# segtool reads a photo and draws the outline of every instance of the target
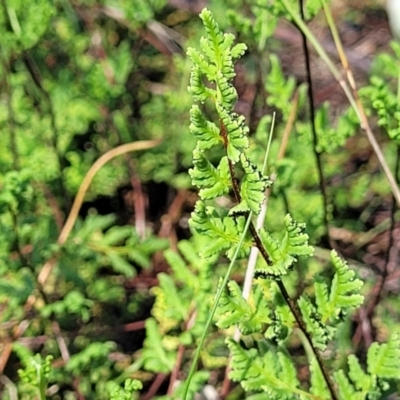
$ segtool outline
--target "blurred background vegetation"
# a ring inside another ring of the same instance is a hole
[[[261,164],[267,141],[267,127],[273,111],[277,111],[277,125],[271,152],[271,169],[279,174],[270,199],[267,223],[270,230],[280,231],[285,213],[290,211],[295,219],[305,222],[319,260],[326,261],[328,248],[333,244],[366,281],[366,304],[347,325],[351,349],[361,353],[375,340],[386,340],[388,332],[400,328],[399,277],[398,262],[400,226],[391,193],[369,144],[348,105],[340,87],[316,55],[310,52],[319,151],[322,156],[327,197],[321,195],[307,107],[305,64],[301,38],[296,28],[287,21],[270,18],[255,1],[235,0],[2,0],[0,4],[0,124],[2,142],[0,160],[0,389],[2,398],[11,400],[17,388],[22,399],[35,398],[16,375],[27,353],[53,354],[50,394],[53,399],[109,399],[108,382],[120,384],[127,375],[139,378],[146,384],[140,398],[149,399],[167,392],[168,367],[151,368],[139,355],[146,335],[145,323],[153,306],[158,273],[171,270],[162,252],[167,249],[177,250],[179,241],[191,238],[187,223],[196,198],[188,173],[196,140],[188,132],[191,98],[187,91],[190,68],[185,52],[188,46],[197,44],[202,33],[198,13],[207,4],[223,28],[230,30],[250,48],[238,67],[235,81],[239,96],[237,111],[248,118],[255,154]],[[379,76],[394,93],[397,87],[395,58],[389,44],[391,36],[382,2],[335,1],[331,5],[354,73],[360,87],[369,85],[370,76]],[[56,242],[81,182],[92,164],[103,154],[121,144],[161,138],[159,146],[115,158],[100,169],[86,195],[73,231],[65,246]],[[398,163],[398,145],[372,116],[375,132],[393,171]],[[329,54],[338,61],[323,15],[317,15],[308,23]],[[275,162],[295,96],[299,103],[285,158]],[[50,262],[54,270],[43,286],[36,282],[41,269]],[[304,274],[305,282],[321,270],[316,261]],[[367,86],[362,95],[370,114],[374,115]],[[255,26],[246,25],[245,17],[255,16]]]

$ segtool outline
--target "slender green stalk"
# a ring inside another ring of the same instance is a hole
[[[227,284],[241,247],[243,243],[250,226],[253,214],[250,210],[245,226],[237,247],[228,268],[223,280],[218,289],[214,302],[213,306],[211,310],[202,334],[200,341],[197,346],[196,350],[189,372],[185,385],[183,396],[183,400],[186,400],[191,380],[195,372],[202,348],[203,348],[204,342],[216,311],[219,304],[220,299],[225,288]]]

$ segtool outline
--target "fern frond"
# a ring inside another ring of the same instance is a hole
[[[293,77],[286,78],[281,68],[279,58],[275,55],[270,55],[271,70],[269,72],[266,78],[265,88],[269,95],[267,99],[268,104],[277,108],[282,111],[283,115],[287,118],[290,110],[291,99],[296,86],[296,83]]]
[[[367,359],[367,368],[368,372],[364,371],[358,359],[355,355],[349,355],[348,360],[349,371],[348,378],[342,370],[336,372],[334,376],[340,390],[340,398],[344,400],[350,398],[354,400],[375,399],[381,398],[382,392],[387,385],[382,379],[399,379],[400,339],[400,335],[397,331],[391,337],[388,343],[383,344],[373,343],[368,350]]]
[[[375,379],[364,371],[359,362],[358,358],[354,355],[349,355],[348,360],[349,372],[348,374],[353,383],[358,391],[362,391],[366,394],[372,392],[374,387],[376,387],[376,379]]]
[[[317,396],[322,400],[330,400],[331,398],[330,394],[326,385],[326,383],[320,368],[315,357],[313,356],[310,361],[310,384],[311,382],[310,392]]]
[[[306,326],[307,332],[311,334],[313,343],[315,347],[321,350],[325,350],[328,342],[330,340],[333,338],[333,330],[329,326],[324,324],[321,320],[320,315],[315,307],[310,300],[307,295],[304,294],[299,298],[298,303],[304,322]]]
[[[352,399],[353,400],[362,400],[357,393],[353,385],[342,370],[341,370],[334,372],[334,377],[336,382],[338,386],[339,399],[342,400]]]
[[[280,295],[275,297],[273,311],[270,315],[272,321],[270,325],[265,333],[265,337],[278,345],[282,345],[288,338],[295,324],[295,320],[293,315],[289,307],[283,300]]]
[[[227,338],[226,342],[232,354],[230,378],[234,381],[240,382],[245,391],[263,391],[264,398],[271,399],[293,400],[297,395],[303,394],[299,388],[298,390],[299,382],[296,375],[295,367],[291,364],[290,358],[280,351],[276,353],[269,351],[262,356],[259,353],[256,349],[245,350],[236,342],[232,338]]]
[[[222,195],[228,193],[231,187],[231,182],[227,157],[222,158],[217,168],[212,165],[197,147],[193,152],[193,159],[194,169],[190,169],[189,173],[192,179],[192,184],[197,186],[200,188],[199,195],[202,200],[212,199]]]
[[[159,286],[152,287],[152,292],[154,295],[156,300],[152,309],[152,314],[156,319],[159,325],[160,332],[164,334],[174,328],[178,327],[180,323],[184,321],[188,313],[189,303],[188,301],[184,301],[184,296],[180,293],[175,285],[174,280],[168,275],[164,273],[158,274]]]
[[[248,148],[249,144],[247,134],[249,129],[245,124],[245,120],[243,116],[239,116],[238,114],[234,113],[229,113],[225,107],[220,103],[216,103],[216,107],[221,120],[223,125],[221,128],[227,131],[221,134],[225,134],[227,139],[227,153],[228,157],[232,162],[236,163],[239,161],[241,153]]]
[[[176,356],[176,352],[172,351],[168,351],[163,347],[162,338],[158,329],[156,321],[152,318],[148,318],[146,321],[146,338],[141,356],[146,370],[159,373],[170,373],[172,370],[175,363]]]
[[[234,66],[234,60],[242,56],[247,48],[244,44],[233,45],[235,37],[231,34],[223,34],[220,30],[212,14],[208,9],[204,9],[200,15],[206,30],[207,36],[200,39],[200,47],[203,54],[192,48],[189,48],[187,53],[194,65],[191,75],[189,91],[193,94],[195,100],[202,102],[209,98],[219,102],[222,106],[231,111],[237,99],[237,93],[231,82],[235,75]],[[217,90],[206,87],[202,80],[202,76],[205,76],[209,82],[216,82]]]
[[[171,267],[173,271],[175,280],[178,282],[183,283],[191,287],[196,287],[198,283],[197,281],[197,277],[187,266],[185,262],[178,252],[168,249],[163,253],[166,260]],[[183,241],[178,244],[180,244],[185,241]]]
[[[232,48],[231,53],[232,59],[235,60],[243,56],[247,48],[246,44],[242,43],[238,43]]]
[[[216,81],[218,90],[217,91],[217,100],[216,105],[220,104],[223,109],[228,111],[230,114],[238,98],[237,92],[232,84],[230,79],[219,70],[218,69],[216,76]],[[220,116],[221,118],[221,114],[219,112]],[[217,109],[218,111],[218,106]]]
[[[205,7],[199,15],[203,22],[207,35],[207,47],[203,42],[201,45],[203,51],[208,49],[211,53],[209,55],[210,59],[220,61],[220,55],[224,42],[224,34],[220,30],[218,24],[215,20],[210,10]],[[217,64],[218,68],[222,65]]]
[[[323,282],[316,280],[315,287],[316,302],[323,322],[328,320],[332,321],[339,318],[342,315],[346,313],[349,309],[359,307],[363,302],[364,298],[359,292],[363,284],[363,282],[355,277],[355,272],[349,268],[348,264],[338,256],[334,249],[331,253],[331,260],[336,271],[331,286],[329,296],[328,294],[328,286]]]
[[[200,14],[200,17],[203,21],[207,34],[207,39],[200,42],[201,48],[216,65],[217,67],[227,79],[232,79],[235,75],[233,66],[232,51],[231,49],[235,38],[233,34],[224,34],[220,31],[219,27],[212,14],[208,9],[204,9]],[[241,44],[239,47],[235,45],[235,58],[237,58],[243,54],[246,48],[245,44]]]
[[[270,304],[272,303],[270,316],[271,322],[267,330],[264,335],[265,337],[274,343],[279,346],[283,346],[284,342],[287,340],[295,325],[295,319],[293,314],[282,295],[278,286],[275,281],[271,280],[260,279],[256,281],[263,286],[264,295]]]
[[[216,72],[217,70],[215,65],[209,63],[203,55],[197,49],[189,47],[187,51],[187,54],[190,59],[193,63],[193,64],[197,66],[200,72],[205,75],[210,82],[215,81],[216,77]]]
[[[191,123],[189,127],[190,132],[196,136],[197,140],[197,147],[201,150],[206,150],[218,145],[222,144],[222,138],[219,133],[219,128],[212,122],[206,120],[203,115],[198,105],[194,104],[191,108],[190,113],[190,119]]]
[[[265,193],[266,188],[271,186],[272,182],[268,178],[263,176],[256,166],[252,164],[248,158],[242,153],[240,157],[241,164],[246,174],[243,179],[240,186],[241,202],[236,206],[230,210],[230,214],[233,215],[237,213],[252,211],[257,215],[260,211],[261,205],[265,198]]]
[[[189,223],[192,228],[200,234],[210,237],[213,240],[209,242],[201,252],[201,256],[207,259],[218,252],[225,251],[228,258],[232,257],[239,242],[245,226],[245,218],[241,217],[233,218],[228,216],[224,217],[220,216],[215,208],[210,206],[207,207],[204,202],[198,201],[192,214]],[[239,257],[244,257],[248,254],[252,244],[250,235],[242,245],[239,255]]]
[[[281,240],[274,239],[268,232],[263,229],[260,232],[260,238],[272,261],[272,266],[267,266],[261,269],[259,267],[255,272],[255,274],[261,276],[267,275],[277,276],[286,274],[288,271],[297,260],[297,256],[309,256],[313,254],[314,248],[308,245],[308,235],[304,233],[305,224],[299,223],[293,220],[289,214],[284,217],[285,233]]]
[[[194,100],[203,103],[208,99],[214,99],[216,96],[216,90],[212,89],[205,86],[202,80],[202,75],[201,71],[197,66],[193,66],[191,71],[190,80],[189,91],[193,96]]]
[[[400,359],[400,333],[396,332],[391,336],[389,342],[384,344],[372,343],[368,351],[367,364],[368,362],[368,372],[381,378],[387,378],[385,379],[395,378],[400,379],[400,369],[399,365]]]
[[[240,287],[235,281],[230,281],[222,294],[216,314],[217,324],[218,328],[227,329],[234,325],[238,325],[239,330],[244,334],[248,334],[262,331],[263,326],[271,322],[269,315],[269,309],[265,305],[265,300],[261,286],[254,286],[251,297],[246,301],[243,297]]]

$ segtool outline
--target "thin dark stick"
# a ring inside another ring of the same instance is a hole
[[[303,32],[299,28],[299,32],[301,33],[303,49],[305,61],[307,85],[308,86],[307,91],[309,101],[310,121],[312,136],[314,153],[316,160],[318,174],[320,191],[323,199],[323,219],[327,237],[330,247],[333,247],[331,239],[329,235],[328,208],[328,199],[326,189],[326,185],[322,165],[322,152],[318,150],[318,138],[315,123],[315,111],[314,106],[315,104],[313,90],[313,82],[311,70],[310,54],[308,47],[307,39]],[[303,0],[299,0],[300,4],[300,9],[301,19],[305,20]]]
[[[352,342],[356,346],[358,346],[363,335],[362,328],[362,319],[365,318],[371,319],[374,312],[381,299],[386,280],[389,275],[389,264],[391,260],[391,252],[395,244],[394,232],[396,225],[395,214],[397,207],[397,203],[395,198],[392,194],[392,203],[390,213],[390,219],[389,240],[387,250],[385,257],[385,264],[381,274],[380,278],[372,289],[372,298],[367,306],[363,316],[359,316],[360,321],[354,334]],[[397,149],[395,171],[395,178],[398,184],[400,179],[400,145]]]

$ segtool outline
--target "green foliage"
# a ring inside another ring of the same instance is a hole
[[[217,209],[211,206],[206,206],[204,202],[198,201],[196,205],[190,221],[190,225],[197,233],[205,235],[212,239],[207,243],[205,247],[201,252],[201,256],[206,258],[211,257],[225,249],[227,257],[232,258],[239,242],[245,226],[245,217],[232,217],[220,215]],[[240,250],[240,256],[243,257],[247,255],[252,245],[251,238],[248,237]]]
[[[189,172],[192,179],[192,183],[202,188],[199,193],[200,197],[205,200],[228,193],[230,189],[230,180],[228,160],[226,157],[222,159],[217,169],[206,159],[199,149],[195,149],[193,156],[194,169],[190,170]]]
[[[324,282],[317,278],[314,285],[315,288],[316,302],[320,311],[322,320],[325,321],[334,321],[334,320],[344,316],[349,309],[356,308],[362,304],[364,300],[363,296],[358,294],[363,284],[363,282],[359,279],[355,278],[355,272],[349,268],[346,262],[339,257],[335,251],[331,251],[331,260],[335,270],[335,274],[332,282],[330,291],[328,296],[328,287]]]
[[[365,247],[365,236],[378,233],[374,224],[378,214],[383,228],[390,199],[363,138],[356,135],[359,120],[352,109],[338,111],[329,102],[315,106],[317,143],[311,133],[305,86],[288,73],[286,58],[278,57],[281,44],[274,32],[282,17],[290,21],[299,13],[298,1],[212,0],[200,16],[206,33],[201,39],[199,25],[191,13],[165,0],[3,1],[0,9],[1,52],[0,57],[0,122],[3,142],[0,163],[0,336],[1,398],[28,400],[35,398],[118,400],[149,397],[168,400],[197,398],[209,384],[228,398],[277,399],[332,398],[332,388],[339,399],[382,399],[400,392],[397,362],[400,355],[397,288],[391,284],[390,270],[377,300],[375,284],[380,278],[368,260],[376,256],[381,268],[380,238]],[[400,47],[393,42],[392,51],[377,55],[370,84],[360,90],[360,97],[388,137],[378,137],[391,165],[395,165],[394,151],[398,144],[400,118],[396,93]],[[84,205],[67,241],[57,240],[80,184],[93,163],[109,150],[131,141],[162,138],[160,147],[116,158],[100,169],[86,194]],[[370,318],[373,337],[389,341],[364,348],[352,336],[360,318],[352,316],[364,299],[378,302]],[[351,268],[334,251],[327,257],[325,214],[332,232],[340,231],[337,248],[364,265],[351,262]],[[262,253],[242,286],[252,283],[248,292],[241,288],[246,264],[253,246]],[[328,198],[321,197],[314,153],[320,153]],[[304,4],[307,21],[319,12],[322,1],[308,0]],[[200,353],[200,369],[186,379],[195,351]],[[220,380],[229,363],[232,393],[223,393],[228,386]],[[266,204],[266,219],[259,230],[256,221]],[[226,274],[228,260],[233,274],[229,280]],[[193,68],[181,53],[185,47]],[[270,124],[275,123],[270,147]],[[197,187],[198,197],[188,188]]]
[[[370,86],[364,88],[362,94],[370,101],[378,116],[378,124],[385,129],[390,138],[399,144],[400,132],[400,112],[398,103],[398,99],[383,78],[376,76],[372,76]]]
[[[285,231],[284,235],[279,241],[273,238],[267,231],[263,230],[260,231],[260,235],[262,242],[271,258],[272,264],[269,268],[256,269],[255,274],[260,276],[277,275],[277,276],[286,274],[297,260],[296,256],[309,256],[313,254],[313,248],[308,245],[308,235],[304,232],[305,228],[305,224],[294,222],[290,215],[286,215],[284,219]]]
[[[124,387],[123,388],[118,386],[114,387],[111,389],[111,393],[110,400],[131,400],[134,392],[142,389],[143,387],[142,383],[138,380],[134,379],[126,379],[124,383]]]
[[[164,273],[158,274],[159,286],[153,288],[153,293],[155,297],[155,301],[152,311],[153,318],[146,320],[146,338],[143,351],[140,357],[146,370],[161,373],[166,373],[171,371],[174,365],[176,357],[176,351],[180,345],[188,345],[193,343],[201,332],[202,326],[207,315],[212,294],[213,287],[210,282],[210,276],[213,260],[205,261],[196,256],[197,250],[199,246],[187,241],[180,241],[179,246],[180,254],[167,249],[165,256],[172,269],[172,274],[168,275]],[[190,323],[190,327],[187,326],[193,315],[196,308],[196,319]]]
[[[0,15],[1,35],[3,39],[3,45],[5,50],[9,52],[21,52],[33,47],[40,39],[44,34],[48,28],[52,17],[55,13],[56,9],[52,1],[46,0],[35,0],[26,5],[24,1],[16,0],[8,0],[4,2]]]
[[[36,394],[40,400],[46,400],[46,391],[48,384],[51,371],[51,362],[54,356],[48,355],[43,359],[40,354],[32,355],[27,349],[17,345],[14,345],[14,349],[20,358],[24,369],[18,370],[19,377],[23,383],[35,389]]]
[[[75,236],[71,239],[70,244],[67,249],[70,255],[79,253],[79,257],[89,259],[97,259],[101,262],[103,266],[109,264],[113,270],[117,273],[127,277],[133,277],[136,273],[135,264],[137,267],[148,268],[150,265],[150,257],[157,251],[164,249],[167,245],[166,241],[150,235],[142,240],[132,226],[112,226],[115,222],[115,216],[110,214],[106,216],[92,215],[85,219],[84,223],[78,227],[78,231]],[[81,246],[82,242],[86,244],[83,250]]]
[[[302,293],[295,307],[282,281],[283,277],[291,274],[299,256],[311,256],[315,250],[308,243],[309,237],[305,232],[305,224],[296,223],[289,214],[283,219],[284,233],[279,241],[263,227],[258,236],[252,231],[244,240],[239,256],[246,256],[250,247],[256,243],[268,265],[256,268],[255,277],[274,278],[277,282],[254,285],[248,298],[244,298],[238,284],[231,280],[222,292],[214,318],[218,327],[227,330],[236,326],[242,334],[251,337],[244,343],[252,343],[251,348],[247,350],[228,337],[227,342],[231,355],[231,379],[240,383],[246,392],[263,394],[269,398],[287,398],[315,396],[328,400],[336,389],[332,384],[328,367],[324,366],[319,351],[325,351],[328,345],[333,343],[339,325],[345,318],[348,312],[360,306],[364,299],[360,292],[363,282],[356,278],[353,270],[332,251],[331,258],[335,273],[330,285],[317,275],[314,284],[315,302],[311,300],[310,294]],[[191,172],[192,182],[200,188],[200,196],[190,222],[192,229],[210,241],[200,254],[205,258],[223,251],[231,260],[244,232],[245,216],[259,213],[265,190],[271,183],[250,161],[248,130],[244,124],[244,119],[231,111],[238,96],[230,83],[235,71],[225,60],[234,60],[231,35],[223,35],[209,11],[204,9],[201,15],[208,37],[200,39],[202,54],[190,48],[188,54],[193,63],[189,90],[197,102],[211,101],[219,118],[219,138],[217,124],[207,119],[200,105],[193,106],[191,112],[191,132],[198,138],[198,144],[193,153],[194,168]],[[294,81],[287,83],[279,67],[277,58],[272,57],[268,85],[270,94],[268,101],[282,110],[285,117],[290,113],[289,101],[293,94]],[[296,366],[299,361],[287,352],[286,347],[294,335],[294,320],[304,336],[310,368],[309,390],[305,389],[297,378]],[[211,201],[228,193],[229,183],[238,204],[230,209],[228,216]],[[333,140],[333,130],[328,136],[325,147],[331,151],[342,144],[353,131],[353,124],[341,125],[343,136]],[[207,159],[210,149],[221,145],[226,153],[217,168]],[[339,372],[340,380],[345,392],[352,392],[351,387]],[[369,384],[367,391],[373,397],[377,390],[376,385]],[[354,381],[361,387],[363,379],[359,373],[353,376]],[[236,176],[238,165],[242,166],[240,187]],[[275,345],[260,339],[260,332]],[[353,362],[354,357],[350,356],[349,363]],[[326,119],[327,115],[319,114]]]
[[[270,58],[271,68],[269,73],[265,82],[265,89],[269,95],[267,100],[268,104],[275,107],[280,110],[283,114],[286,119],[289,115],[290,105],[290,99],[292,98],[296,83],[293,78],[286,79],[281,68],[279,60],[277,56],[271,54]]]
[[[244,334],[248,334],[262,331],[264,327],[272,322],[270,316],[270,310],[265,305],[265,299],[262,286],[255,286],[251,298],[247,302],[243,297],[240,288],[236,282],[230,281],[227,288],[222,295],[216,315],[217,323],[216,323],[219,328],[225,329],[237,325],[240,331]]]
[[[156,322],[154,319],[149,318],[146,322],[146,337],[142,354],[141,356],[146,370],[153,372],[158,372],[166,374],[171,372],[175,362],[176,356],[176,351],[168,351],[163,344],[163,338],[158,330]]]
[[[335,251],[331,252],[331,260],[336,272],[332,281],[330,291],[327,284],[316,276],[314,285],[316,306],[309,300],[308,296],[304,295],[299,299],[298,303],[308,331],[312,335],[315,346],[322,350],[326,349],[328,341],[332,339],[336,328],[330,324],[336,325],[337,322],[343,319],[349,309],[353,309],[362,305],[364,298],[359,292],[363,284],[361,280],[355,278],[355,274],[342,259],[340,259]]]
[[[236,342],[228,338],[227,343],[232,355],[230,379],[240,382],[245,391],[262,391],[264,395],[271,399],[292,399],[297,394],[302,392],[296,387],[300,384],[296,376],[296,369],[285,352],[278,350],[274,352],[269,351],[264,353],[260,348],[259,352],[255,349],[245,350]],[[260,346],[262,349],[262,342]]]
[[[369,398],[374,399],[379,399],[385,391],[389,389],[388,379],[398,379],[398,358],[400,354],[400,342],[398,333],[394,333],[390,338],[388,343],[380,345],[376,342],[371,345],[368,351],[367,358],[367,366],[368,372],[364,371],[357,357],[353,355],[349,356],[348,361],[349,372],[347,376],[342,370],[335,372],[334,376],[340,390],[341,398],[345,399],[349,395],[358,400]]]

